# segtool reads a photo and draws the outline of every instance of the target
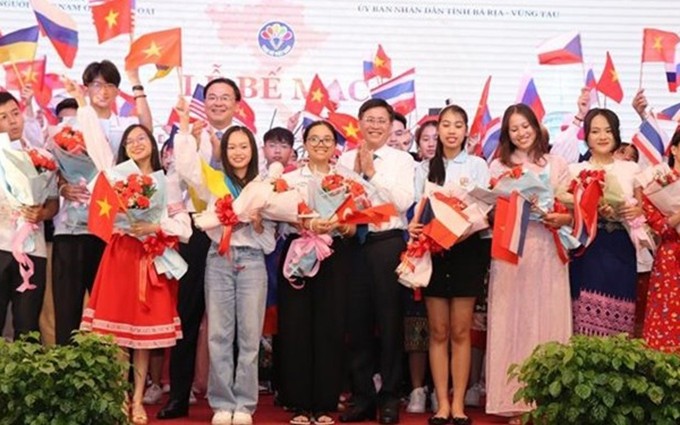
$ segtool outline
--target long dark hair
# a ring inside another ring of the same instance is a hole
[[[429,168],[428,181],[441,185],[445,182],[446,176],[444,160],[443,144],[438,131],[437,137],[436,152],[429,162]],[[467,141],[468,116],[465,110],[461,107],[452,103],[440,111],[438,118],[438,126],[441,121],[445,113],[450,112],[461,116],[465,124],[466,134],[462,144],[462,149],[464,149]]]
[[[615,145],[612,149],[612,153],[618,149],[622,142],[620,131],[620,122],[618,117],[612,110],[601,108],[593,108],[587,112],[584,118],[584,133],[588,147],[591,148],[588,142],[588,138],[591,130],[592,120],[597,116],[603,116],[609,125],[614,139]]]
[[[680,144],[680,126],[678,126],[675,132],[672,137],[670,144],[670,146],[675,146],[677,149]],[[675,157],[671,152],[671,155],[669,155],[668,164],[670,168],[674,168],[675,162]]]
[[[502,164],[508,167],[516,166],[512,161],[511,156],[516,149],[510,138],[509,131],[509,122],[512,115],[517,114],[521,115],[527,120],[534,131],[536,139],[533,144],[528,153],[530,159],[534,164],[542,165],[544,161],[544,155],[548,153],[548,144],[545,140],[544,134],[541,130],[541,126],[534,112],[529,106],[520,103],[508,107],[505,111],[503,116],[499,144],[499,157]]]
[[[230,180],[241,189],[258,175],[258,151],[254,135],[247,127],[241,126],[231,126],[223,135],[220,144],[220,156],[225,173]],[[238,132],[243,132],[248,138],[252,156],[247,168],[245,177],[242,179],[236,175],[233,168],[229,162],[227,156],[228,141],[232,134]]]
[[[122,136],[118,151],[116,164],[119,164],[130,159],[126,151],[127,138],[134,129],[139,128],[146,134],[150,141],[152,151],[150,160],[153,171],[163,170],[161,162],[159,150],[157,141],[150,130],[141,124],[133,124],[127,127]]]

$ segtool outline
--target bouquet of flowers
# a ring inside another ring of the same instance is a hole
[[[60,173],[64,180],[70,185],[86,187],[88,183],[92,181],[97,173],[96,167],[92,160],[87,154],[83,133],[70,126],[63,126],[52,137],[53,142],[51,150],[58,164]],[[87,225],[89,196],[84,196],[76,202],[69,202],[64,204],[66,211],[66,222],[67,226],[75,227],[79,225],[83,226]]]
[[[21,292],[35,287],[28,282],[33,273],[33,265],[27,254],[35,251],[35,231],[39,229],[37,225],[24,221],[18,211],[22,206],[36,206],[44,204],[48,196],[57,197],[56,178],[56,164],[47,152],[39,149],[23,150],[14,150],[6,133],[0,135],[0,184],[5,192],[11,208],[15,227],[15,231],[12,243],[12,253],[17,262],[22,265],[21,271],[23,282],[17,290]]]
[[[519,193],[521,197],[531,202],[534,209],[531,214],[536,216],[552,210],[554,202],[554,192],[549,181],[549,176],[542,174],[539,175],[530,170],[523,169],[523,166],[516,166],[497,177],[492,179],[490,185],[491,192],[497,196],[508,197],[515,191]]]
[[[442,250],[433,240],[423,234],[417,238],[410,241],[407,245],[406,249],[401,255],[400,262],[395,271],[397,273],[399,282],[403,285],[409,288],[416,289],[428,286],[432,273],[432,261],[431,257],[432,253]]]
[[[129,160],[115,166],[107,173],[109,180],[114,182],[112,186],[118,197],[125,214],[119,214],[116,218],[115,227],[124,230],[129,230],[133,222],[142,221],[158,224],[168,207],[166,194],[168,189],[166,175],[160,170],[148,175],[143,175],[133,160]],[[187,265],[178,252],[172,238],[164,237],[160,239],[165,247],[162,251],[158,248],[159,242],[150,243],[148,239],[159,236],[150,235],[142,238],[142,242],[155,247],[146,251],[149,260],[153,260],[156,273],[164,274],[170,278],[179,279],[187,270]]]
[[[284,179],[282,179],[283,167],[280,163],[276,162],[270,165],[267,177],[260,176],[245,186],[237,198],[233,200],[233,209],[241,221],[246,222],[250,221],[250,214],[254,211],[259,211],[263,218],[274,221],[291,222],[296,222],[298,218],[298,204],[303,201],[299,192],[290,188]]]
[[[452,200],[448,202],[454,209],[460,212],[460,214],[470,226],[465,230],[461,236],[462,239],[481,230],[489,228],[488,214],[493,207],[494,203],[487,203],[488,197],[486,200],[476,198],[471,194],[475,187],[470,185],[462,186],[455,183],[448,183],[442,186],[427,182],[425,187],[424,194],[429,197],[431,202],[448,198]],[[436,193],[440,193],[442,195],[433,196]]]
[[[666,164],[660,164],[656,166],[647,168],[636,177],[637,182],[643,189],[643,193],[649,200],[664,216],[669,217],[680,211],[680,173]],[[680,224],[675,228],[680,234]]]

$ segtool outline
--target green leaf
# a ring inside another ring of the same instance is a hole
[[[592,390],[590,386],[584,384],[580,384],[575,387],[575,392],[580,398],[584,400],[589,398],[592,393]]]
[[[554,381],[550,384],[549,388],[549,394],[555,398],[559,397],[562,391],[562,385],[560,381]]]

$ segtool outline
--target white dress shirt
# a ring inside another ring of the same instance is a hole
[[[374,160],[375,174],[369,181],[377,190],[370,198],[371,202],[376,205],[382,203],[392,203],[399,213],[397,217],[392,217],[389,222],[376,225],[369,225],[369,231],[377,232],[395,229],[407,229],[406,212],[413,203],[414,197],[414,159],[409,153],[384,145],[374,152]],[[353,149],[342,154],[337,163],[353,171],[358,149]]]

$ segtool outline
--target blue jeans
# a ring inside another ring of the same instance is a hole
[[[258,399],[258,353],[264,318],[267,287],[267,277],[262,250],[245,247],[231,247],[231,258],[218,255],[217,246],[213,241],[207,255],[205,278],[205,294],[208,319],[208,344],[210,360],[208,387],[209,404],[213,409],[248,413],[252,414],[255,410]],[[234,360],[234,347],[235,337],[238,350],[238,358]]]

